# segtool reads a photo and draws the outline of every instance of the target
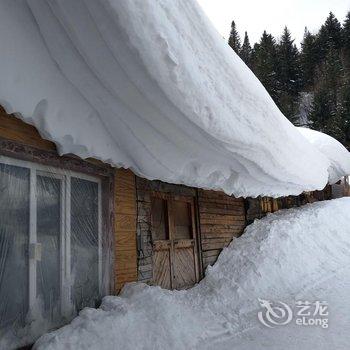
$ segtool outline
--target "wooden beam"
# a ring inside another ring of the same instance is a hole
[[[117,169],[115,179],[115,292],[118,293],[126,283],[137,281],[137,256],[136,229],[137,215],[136,198],[135,175],[129,170],[121,169]]]

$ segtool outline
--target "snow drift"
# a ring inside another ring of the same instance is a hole
[[[350,280],[350,198],[345,198],[308,205],[302,208],[280,211],[250,225],[244,234],[223,251],[215,265],[207,270],[205,279],[189,291],[170,291],[141,284],[129,284],[120,297],[105,297],[100,309],[84,309],[70,325],[42,337],[34,346],[35,350],[124,349],[266,349],[348,349],[350,338],[349,298]],[[294,323],[275,329],[266,328],[258,322],[257,315],[259,308],[258,298],[274,301],[280,300],[292,305],[298,300],[327,301],[329,305],[329,328],[298,326]]]
[[[298,129],[304,137],[329,159],[330,163],[330,166],[328,170],[329,176],[329,183],[334,184],[345,175],[350,175],[350,159],[348,150],[339,142],[332,137],[326,134],[313,130],[306,128],[299,127]]]
[[[304,190],[322,189],[327,183],[329,162],[326,157],[308,142],[281,113],[259,81],[214,29],[195,0],[50,0],[32,0],[22,1],[2,0],[0,4],[0,41],[3,48],[0,57],[0,102],[8,112],[18,112],[24,120],[35,125],[44,137],[54,141],[61,153],[74,153],[84,158],[94,157],[115,165],[133,169],[138,174],[147,178],[199,187],[223,190],[227,193],[242,196],[298,194]]]

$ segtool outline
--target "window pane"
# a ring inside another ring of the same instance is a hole
[[[152,224],[152,236],[153,240],[167,240],[168,238],[167,209],[166,201],[160,198],[153,197],[152,200],[151,210]]]
[[[174,217],[175,225],[175,238],[178,239],[192,239],[192,230],[191,213],[190,209],[191,207],[189,203],[180,201],[174,201],[173,204]]]
[[[71,182],[71,268],[73,285],[72,290],[72,300],[77,310],[87,306],[95,306],[99,300],[99,289],[98,268],[99,264],[98,251],[98,184],[93,182],[72,177]]]
[[[29,169],[15,166],[0,164],[0,330],[10,325],[14,330],[24,325],[24,321],[28,310],[28,255],[27,251],[29,236],[29,184],[30,174]]]
[[[60,244],[61,222],[61,180],[44,176],[37,176],[37,242],[41,244],[41,261],[37,261],[37,296],[40,297],[44,319],[52,321],[57,320],[60,314]]]

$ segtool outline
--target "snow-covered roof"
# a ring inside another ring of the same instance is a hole
[[[329,174],[329,183],[333,184],[343,177],[345,175],[350,175],[350,159],[348,150],[338,141],[332,137],[326,134],[313,130],[306,128],[298,128],[302,135],[322,153],[328,158],[330,162],[330,166],[328,170]]]
[[[195,0],[136,1],[132,0],[19,1],[5,0],[0,2],[0,42],[3,49],[0,56],[0,102],[8,112],[18,112],[25,121],[35,125],[44,137],[54,141],[61,153],[73,153],[83,157],[95,157],[116,166],[126,167],[147,178],[205,188],[221,189],[230,194],[248,196],[267,195],[278,196],[323,188],[328,179],[329,160],[303,137],[281,113],[259,81],[214,29]]]

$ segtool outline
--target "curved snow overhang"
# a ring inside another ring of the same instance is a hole
[[[267,195],[275,197],[299,193],[305,190],[323,189],[328,180],[329,160],[315,147],[309,143],[281,113],[259,81],[214,29],[194,0],[165,1],[103,0],[32,0],[22,1],[2,0],[0,4],[0,41],[3,48],[0,57],[0,102],[8,112],[18,112],[25,121],[34,124],[44,137],[55,142],[61,154],[73,153],[83,158],[93,157],[114,165],[132,169],[136,174],[152,179],[221,191],[238,196],[250,196]]]
[[[309,129],[300,127],[298,129],[305,138],[321,152],[324,156],[328,158],[330,163],[330,167],[328,168],[329,178],[329,183],[333,184],[340,180],[344,176],[350,175],[350,153],[342,144],[332,137],[324,133]]]

